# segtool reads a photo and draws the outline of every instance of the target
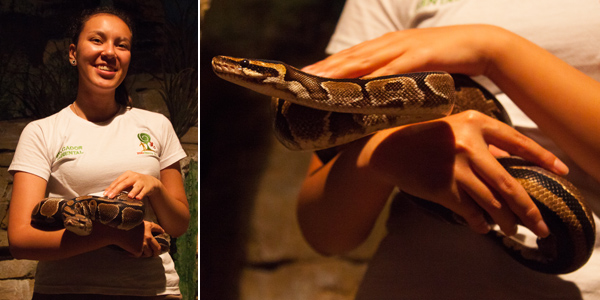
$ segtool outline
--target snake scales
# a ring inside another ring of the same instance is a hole
[[[64,228],[78,235],[83,236],[89,235],[92,231],[92,225],[94,220],[108,226],[123,230],[129,230],[143,223],[145,212],[145,206],[144,202],[130,199],[126,192],[122,192],[114,198],[109,198],[89,195],[68,199],[50,197],[44,199],[33,208],[31,220],[32,225],[37,228],[43,230],[56,230]],[[168,252],[170,248],[170,238],[168,234],[164,233],[162,234],[155,234],[154,237],[161,247],[161,252]]]
[[[313,76],[281,62],[274,61],[216,56],[212,62],[213,71],[221,78],[263,94],[273,97],[274,125],[275,133],[282,144],[293,150],[315,150],[331,148],[357,139],[382,129],[434,119],[466,110],[476,110],[510,125],[510,120],[504,109],[490,92],[466,76],[441,72],[414,73],[368,79],[332,79]],[[567,180],[517,157],[507,157],[498,160],[506,170],[521,183],[540,210],[551,232],[549,237],[537,240],[537,247],[530,247],[513,238],[496,231],[490,233],[512,257],[527,267],[541,272],[556,274],[573,272],[585,264],[591,255],[595,239],[595,225],[591,211],[587,206],[578,190]]]

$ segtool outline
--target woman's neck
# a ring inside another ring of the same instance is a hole
[[[121,107],[115,100],[115,95],[114,91],[104,94],[82,92],[80,88],[76,99],[71,108],[77,116],[92,122],[101,122],[109,120],[117,114]]]

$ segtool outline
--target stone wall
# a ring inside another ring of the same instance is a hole
[[[36,261],[13,259],[8,250],[7,227],[8,220],[7,211],[11,195],[12,187],[12,178],[7,171],[13,156],[20,134],[22,130],[29,120],[12,120],[10,121],[0,121],[0,230],[0,300],[10,300],[31,299],[36,265]],[[185,170],[190,159],[198,160],[198,127],[192,127],[181,139],[182,146],[188,155],[188,159],[183,161],[182,166]]]
[[[15,120],[11,121],[0,121],[0,163],[0,299],[30,299],[33,288],[33,277],[35,273],[36,261],[16,260],[12,259],[8,250],[7,227],[8,220],[7,211],[12,190],[12,177],[8,174],[7,170],[12,158],[21,131],[28,122],[27,120]]]

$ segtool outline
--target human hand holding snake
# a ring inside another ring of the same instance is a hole
[[[154,236],[158,234],[164,234],[164,230],[158,224],[148,221],[144,221],[143,225],[138,226],[131,230],[127,231],[120,231],[114,230],[113,235],[115,240],[115,244],[127,252],[133,257],[141,258],[148,257],[156,257],[161,254],[164,250]]]
[[[457,152],[455,163],[458,184],[454,184],[452,197],[441,199],[448,202],[442,204],[462,216],[475,232],[484,232],[489,225],[483,221],[482,211],[486,211],[506,234],[516,234],[516,221],[519,220],[540,237],[545,237],[548,233],[547,227],[541,218],[539,211],[524,190],[498,163],[491,152],[486,149],[490,144],[493,152],[507,154],[520,155],[557,174],[565,175],[569,170],[559,159],[512,128],[485,116],[463,116],[460,121],[456,116],[446,118],[456,140],[456,148],[475,148]],[[460,26],[414,29],[392,32],[341,51],[301,70],[315,75],[334,78],[352,78],[357,77],[372,78],[380,76],[441,69],[451,73],[458,73],[470,75],[488,75],[491,54],[485,51],[491,51],[486,42],[488,37],[497,38],[488,31],[497,29],[488,25]],[[389,165],[396,156],[380,159]],[[505,211],[506,205],[512,209],[512,213]],[[497,199],[499,195],[503,199],[503,206]],[[496,148],[500,142],[505,149]],[[386,164],[380,163],[378,168],[383,168]],[[398,175],[399,169],[390,172]],[[457,131],[458,126],[464,128]]]
[[[359,166],[371,163],[371,153],[383,139],[375,139],[388,129],[410,124],[418,124],[404,128],[424,126],[421,122],[441,118],[446,115],[466,116],[464,120],[456,123],[469,125],[465,127],[450,127],[451,137],[464,136],[468,138],[458,139],[447,161],[458,161],[457,168],[451,167],[447,174],[460,173],[461,178],[453,183],[453,175],[446,175],[437,192],[449,190],[458,196],[448,202],[450,208],[468,203],[460,198],[467,196],[481,199],[473,201],[502,221],[497,222],[509,233],[514,233],[514,221],[507,206],[539,235],[544,237],[548,231],[541,220],[537,206],[542,210],[553,235],[538,241],[539,249],[531,249],[503,235],[498,236],[503,246],[515,259],[536,270],[551,273],[571,272],[586,262],[592,252],[595,235],[595,226],[590,210],[573,184],[546,170],[565,175],[567,169],[558,159],[508,126],[499,127],[501,123],[482,116],[481,113],[510,124],[505,111],[492,94],[464,75],[435,72],[404,74],[371,78],[337,79],[314,76],[277,61],[220,56],[213,58],[213,71],[222,78],[273,97],[274,126],[276,135],[283,144],[291,149],[317,150],[340,146],[369,135],[374,134],[364,146],[353,168],[353,159],[343,159],[344,150],[326,165],[311,163],[310,172],[302,188],[298,212],[304,232],[311,235],[330,237],[340,232],[349,233],[355,231],[345,244],[355,244],[364,238],[368,226],[381,208],[380,196],[389,191],[389,185],[379,184]],[[398,147],[411,147],[411,143],[383,148],[378,172],[389,175],[403,173],[386,167]],[[502,158],[495,162],[489,150],[490,143],[510,153],[522,155],[535,163],[515,157]],[[476,205],[472,205],[471,213],[464,212],[474,228],[485,231]],[[535,202],[527,199],[517,200],[523,187]],[[360,182],[367,182],[379,186],[380,192],[376,192]],[[341,178],[328,174],[342,169]],[[393,176],[387,176],[389,181],[402,187]],[[429,161],[439,161],[438,157],[429,155]],[[352,174],[362,174],[362,179],[354,178]],[[444,119],[428,123],[443,124]],[[339,161],[345,161],[342,168],[337,167]],[[352,227],[343,216],[351,218]],[[416,171],[428,170],[420,165]],[[334,224],[343,224],[349,231]],[[333,224],[336,229],[325,229]],[[372,200],[374,192],[380,195]],[[345,246],[332,251],[344,250]]]
[[[161,184],[160,180],[153,176],[152,176],[131,171],[126,171],[112,182],[104,191],[104,195],[108,197],[113,197],[117,195],[122,191],[129,189],[128,196],[133,199],[141,200],[146,196],[150,196],[156,190],[160,188]]]
[[[131,171],[126,171],[111,183],[104,193],[108,198],[119,193],[124,190],[128,190],[128,197],[140,201],[146,196],[150,196],[157,190],[159,190],[162,184],[156,177]],[[168,250],[157,241],[157,236],[163,237],[167,236],[163,228],[159,225],[152,222],[144,221],[144,226],[143,243],[137,242],[138,238],[133,238],[125,243],[128,247],[127,251],[134,257],[155,257]],[[135,243],[132,245],[127,245],[129,241]]]
[[[445,27],[412,29],[387,33],[379,37],[359,44],[331,55],[325,59],[302,69],[304,71],[318,76],[332,78],[349,78],[364,77],[371,78],[380,76],[442,69],[450,73],[458,73],[472,76],[485,74],[488,69],[490,54],[486,53],[487,49],[487,37],[491,38],[488,25],[466,26],[461,25]]]
[[[401,128],[395,128],[377,133],[367,142],[358,161],[380,174],[391,183],[409,194],[438,203],[460,215],[475,232],[486,233],[490,226],[486,220],[486,214],[508,235],[516,234],[517,223],[523,224],[539,236],[546,237],[549,232],[537,208],[521,185],[511,176],[505,170],[488,150],[488,145],[492,142],[513,153],[564,175],[564,171],[553,167],[555,156],[508,126],[474,111],[469,111],[450,116],[443,119]]]

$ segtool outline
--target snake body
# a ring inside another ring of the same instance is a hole
[[[316,150],[330,148],[347,143],[383,129],[434,119],[467,110],[476,110],[508,124],[510,120],[504,109],[490,92],[466,76],[441,72],[413,73],[367,79],[331,79],[310,75],[282,62],[275,61],[216,56],[212,60],[213,71],[220,77],[233,83],[272,97],[275,134],[283,145],[294,150]],[[521,183],[539,209],[551,232],[549,237],[537,240],[537,247],[529,247],[514,239],[496,231],[491,234],[513,258],[529,268],[542,272],[555,274],[572,272],[585,264],[591,255],[595,239],[595,225],[591,211],[578,190],[567,180],[519,158],[510,157],[498,159],[508,172]]]
[[[90,195],[82,196],[71,199],[57,198],[53,197],[45,198],[34,207],[31,217],[31,222],[34,227],[43,230],[56,230],[64,228],[80,236],[86,236],[91,234],[94,220],[108,226],[122,230],[129,230],[143,223],[145,212],[145,204],[141,201],[136,201],[129,198],[125,191],[113,198],[102,197]],[[170,237],[165,233],[155,235],[155,239],[159,242],[162,252],[167,252],[170,247]]]

